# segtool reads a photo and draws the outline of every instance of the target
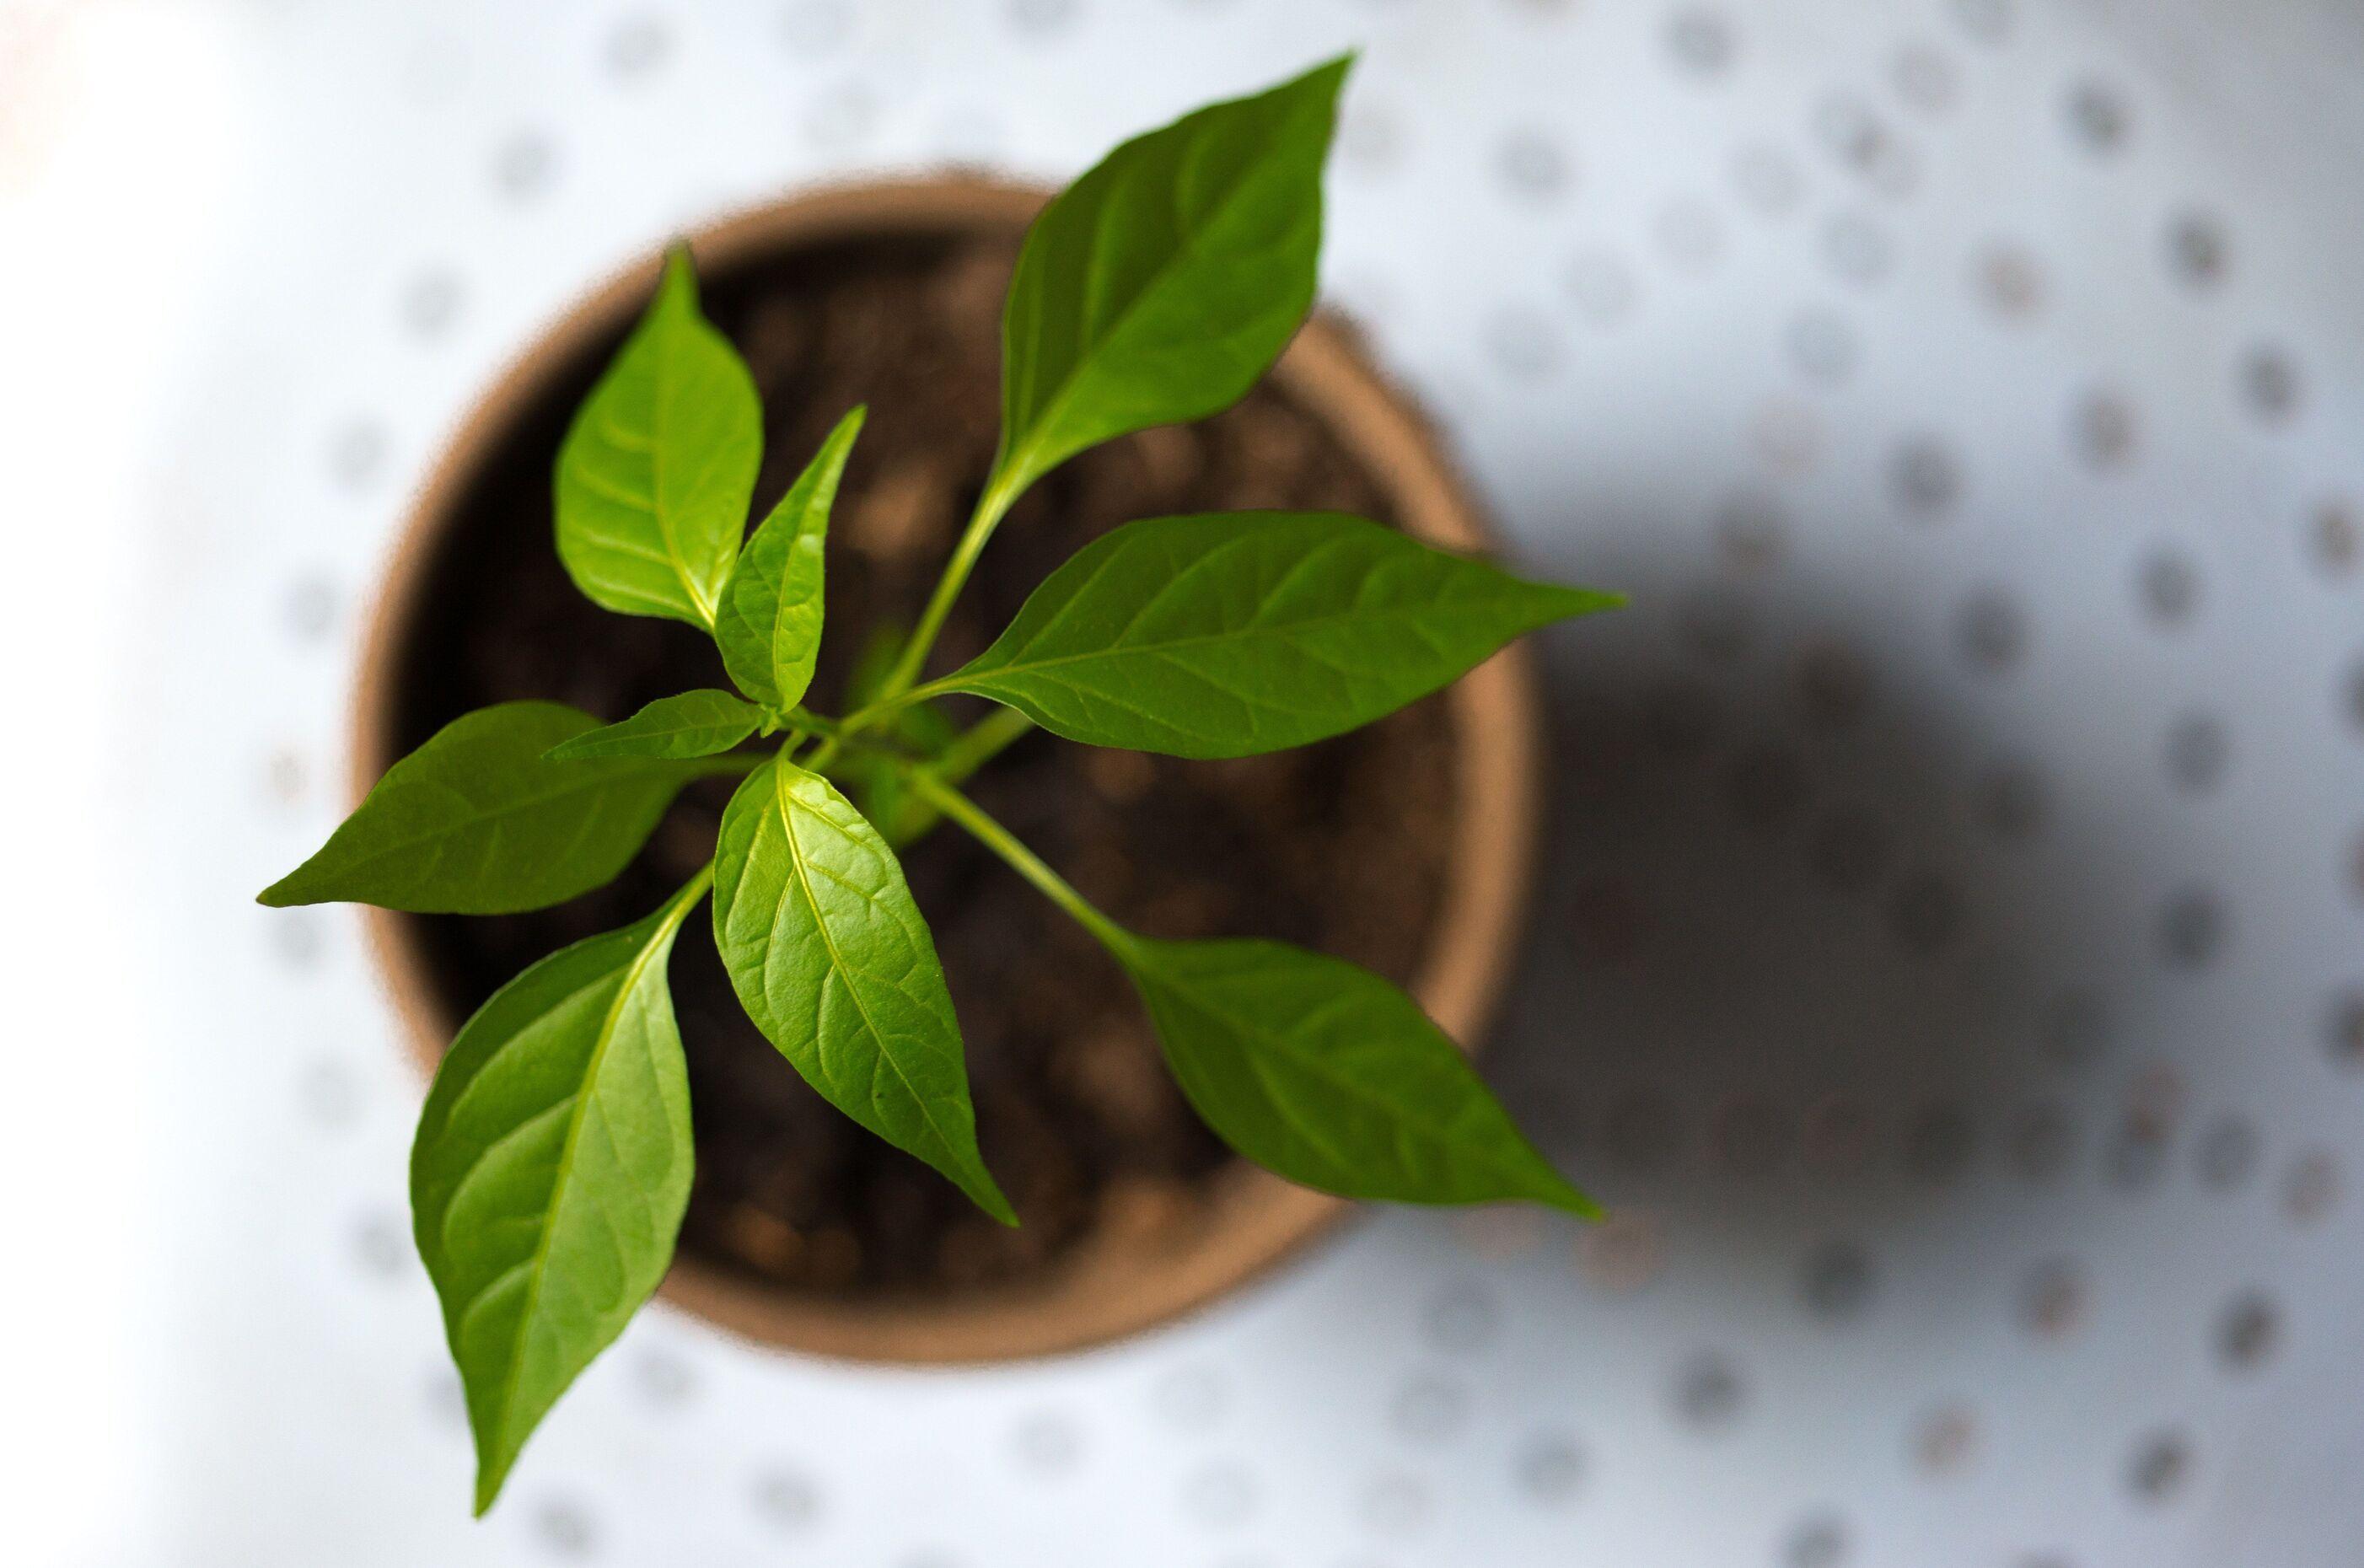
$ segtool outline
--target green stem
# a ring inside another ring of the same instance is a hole
[[[782,721],[786,727],[811,734],[836,739],[844,731],[842,722],[812,712],[799,705],[782,717]]]
[[[998,708],[956,737],[936,758],[917,766],[941,783],[955,786],[964,783],[999,752],[1034,728],[1033,720],[1015,709]],[[891,824],[885,827],[890,845],[899,850],[927,835],[940,818],[940,811],[923,800],[907,799],[892,813]]]
[[[857,727],[853,719],[832,720],[798,707],[786,716],[794,736],[781,753],[789,761],[809,772],[821,773],[848,747],[871,755],[895,758],[908,762],[910,759],[901,751],[861,740],[854,734]],[[817,739],[820,742],[807,757],[799,761],[793,753],[808,739]]]
[[[953,675],[947,675],[937,680],[906,689],[892,695],[878,696],[841,721],[841,732],[848,736],[872,727],[879,720],[899,710],[949,695],[964,695]]]
[[[850,733],[901,704],[897,701],[912,685],[983,549],[1020,491],[998,474],[985,492],[915,628],[873,701],[846,720],[845,728]]]
[[[957,736],[926,769],[943,783],[957,786],[1011,744],[1033,729],[1034,722],[1026,715],[1012,708],[998,708]]]
[[[1130,963],[1139,947],[1139,940],[1098,910],[1018,839],[960,792],[931,776],[926,770],[914,768],[905,775],[911,790],[980,841],[1098,939],[1120,962]]]
[[[892,748],[869,744],[859,739],[845,740],[825,739],[802,759],[784,752],[787,761],[807,772],[824,774],[848,751],[868,757],[886,761],[907,769],[921,766],[910,754]]]
[[[712,884],[715,877],[715,862],[710,857],[702,869],[678,890],[660,910],[668,923],[677,928],[686,917],[688,911]]]

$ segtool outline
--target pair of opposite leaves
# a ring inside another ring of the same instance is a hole
[[[807,1078],[857,1121],[935,1165],[998,1218],[1015,1219],[977,1154],[956,1024],[927,929],[886,842],[827,779],[780,758],[755,766],[726,812],[715,864],[641,924],[573,946],[519,974],[464,1026],[429,1094],[412,1161],[416,1233],[440,1295],[479,1445],[481,1511],[539,1418],[657,1285],[686,1200],[692,1161],[686,1076],[663,972],[675,935],[711,880],[717,942],[750,1015]],[[743,364],[699,312],[686,259],[675,256],[650,312],[569,430],[559,474],[560,554],[583,591],[608,609],[677,617],[710,630],[741,692],[686,692],[609,727],[557,704],[515,703],[463,717],[395,767],[318,856],[263,895],[270,904],[351,899],[406,909],[485,913],[553,904],[613,878],[689,778],[747,770],[728,750],[796,718],[819,645],[826,521],[862,413],[850,414],[752,537],[743,530],[761,450],[760,410]],[[1522,582],[1337,515],[1245,514],[1138,521],[1104,536],[1051,575],[987,651],[904,700],[964,692],[995,698],[1070,740],[1198,758],[1290,747],[1355,727],[1441,685],[1522,632],[1614,599]],[[1008,498],[1075,450],[1136,428],[1202,417],[1232,403],[1270,366],[1311,300],[1321,172],[1344,62],[1335,62],[1257,97],[1214,106],[1120,148],[1048,208],[1028,237],[1007,306],[1003,439],[987,493]],[[1395,987],[1344,962],[1265,941],[1159,942],[1087,920],[1136,981],[1177,1079],[1200,1114],[1241,1152],[1304,1184],[1352,1196],[1442,1203],[1525,1196],[1586,1213],[1590,1207],[1528,1146],[1444,1036]]]

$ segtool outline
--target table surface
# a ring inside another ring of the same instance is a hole
[[[43,1117],[56,1151],[121,1148],[50,1205],[57,1237],[121,1227],[26,1296],[101,1444],[53,1498],[62,1562],[195,1565],[786,1562],[909,1568],[1392,1568],[1480,1562],[2030,1568],[2347,1562],[2364,1533],[2364,1206],[2349,1192],[2364,1136],[2364,417],[2363,22],[2329,6],[1549,0],[1193,0],[475,6],[453,0],[27,7],[38,93],[0,138],[0,182],[63,145],[96,183],[12,193],[69,253],[50,311],[10,291],[61,381],[111,413],[71,496],[117,578],[108,756],[143,894],[102,929],[160,955],[106,990],[121,1028]],[[1333,174],[1324,287],[1446,428],[1529,568],[1630,591],[1634,607],[1542,639],[1553,692],[1556,832],[1522,976],[1488,1069],[1539,1135],[1617,1214],[1596,1229],[1528,1212],[1387,1213],[1205,1318],[1095,1354],[995,1370],[914,1373],[819,1364],[747,1348],[667,1307],[645,1313],[548,1421],[488,1521],[466,1519],[467,1440],[402,1194],[417,1091],[349,910],[262,911],[246,900],[337,819],[357,623],[404,499],[474,392],[576,292],[674,228],[822,177],[965,164],[1059,179],[1123,133],[1359,43]],[[70,370],[84,329],[117,359]]]

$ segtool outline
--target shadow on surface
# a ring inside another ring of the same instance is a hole
[[[1785,624],[1843,628],[1759,639],[1736,602],[1710,595],[1682,606],[1639,607],[1618,639],[1564,636],[1551,649],[1553,844],[1539,881],[1521,977],[1495,1033],[1487,1070],[1541,1143],[1614,1209],[1645,1212],[1664,1227],[1727,1229],[1804,1195],[1860,1223],[1905,1228],[1981,1169],[2039,1184],[2058,1179],[2078,1152],[2080,1132],[2068,1101],[2110,1045],[2107,998],[2078,967],[2121,944],[2129,871],[2102,842],[2064,842],[2047,785],[1946,698],[1946,679],[1883,680],[1910,658],[1879,659],[1840,617],[1793,599],[1779,609]],[[1974,670],[2012,660],[2008,626],[1981,624],[1974,610],[1960,626],[1960,653]],[[2204,909],[2161,929],[2165,962],[2203,962],[2215,937]],[[2111,1158],[2133,1170],[2173,1111],[2135,1106]]]

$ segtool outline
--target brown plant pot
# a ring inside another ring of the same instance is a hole
[[[1180,1234],[1087,1240],[1040,1277],[938,1300],[848,1301],[772,1289],[686,1254],[677,1258],[662,1292],[672,1302],[757,1341],[818,1354],[884,1362],[977,1362],[1074,1351],[1162,1324],[1215,1301],[1336,1226],[1352,1207],[1235,1161],[1212,1175],[1203,1220]],[[1472,672],[1445,695],[1454,746],[1452,836],[1441,897],[1411,987],[1423,1007],[1466,1049],[1483,1029],[1509,977],[1538,841],[1539,714],[1529,658],[1515,646]],[[617,338],[646,304],[660,263],[653,254],[627,268],[571,309],[507,370],[466,417],[433,467],[396,539],[362,654],[353,717],[351,788],[357,800],[401,753],[397,690],[438,553],[458,507],[508,431],[560,395],[586,355]],[[1483,550],[1490,534],[1428,428],[1372,368],[1338,324],[1317,318],[1304,328],[1273,372],[1276,383],[1366,469],[1409,533],[1455,550]],[[688,237],[702,275],[870,236],[1017,233],[1040,207],[1043,192],[973,179],[947,178],[826,187],[730,217]],[[373,949],[420,1064],[432,1071],[458,1023],[437,995],[415,917],[367,910]]]

